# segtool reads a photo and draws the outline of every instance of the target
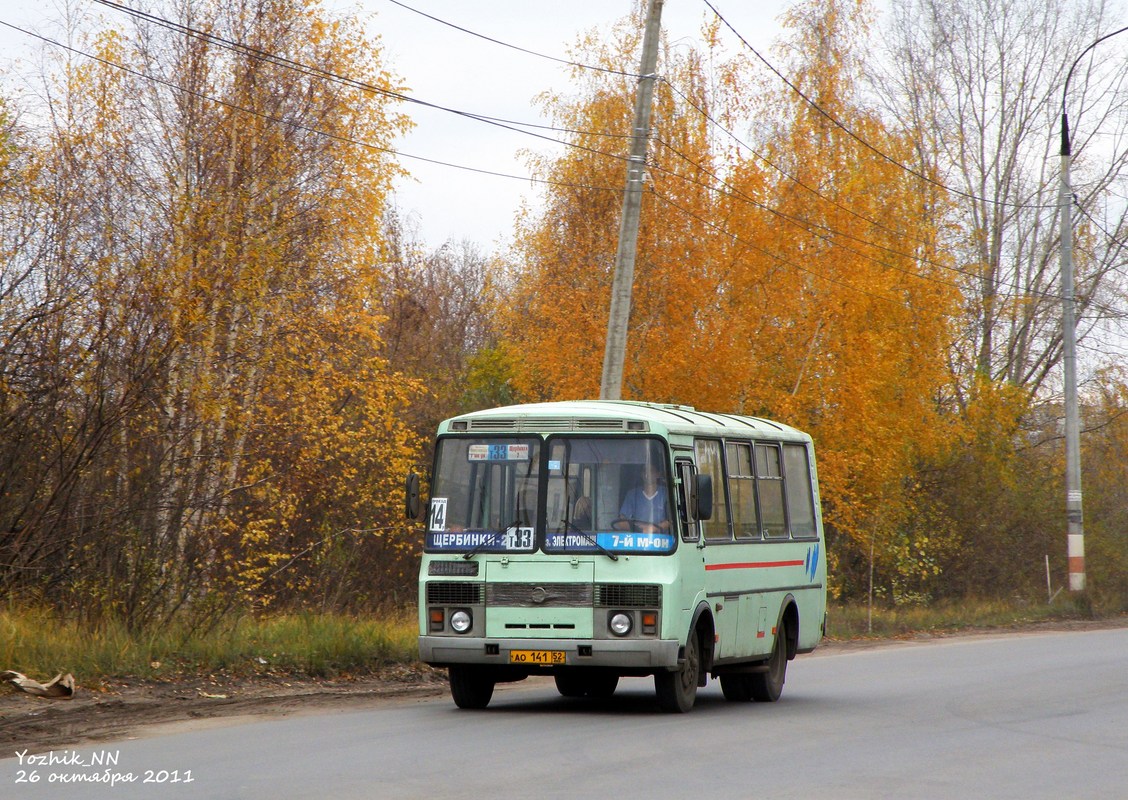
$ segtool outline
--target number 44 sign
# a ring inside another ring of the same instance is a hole
[[[447,498],[432,498],[431,505],[428,529],[432,531],[445,531],[446,527]]]

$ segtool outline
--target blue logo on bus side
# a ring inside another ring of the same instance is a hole
[[[805,565],[806,571],[809,579],[813,581],[817,572],[818,562],[820,551],[820,545],[816,544],[808,549]]]

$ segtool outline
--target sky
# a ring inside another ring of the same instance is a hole
[[[417,126],[396,144],[402,153],[518,177],[505,179],[403,156],[401,163],[412,175],[396,184],[394,204],[428,246],[437,247],[449,240],[475,242],[486,252],[504,248],[511,238],[514,220],[523,200],[535,205],[539,195],[520,152],[552,153],[561,149],[549,142],[414,105],[406,108]],[[380,37],[386,64],[402,78],[412,96],[430,103],[484,115],[537,123],[547,123],[532,100],[544,91],[568,92],[569,78],[566,66],[505,47],[442,24],[388,0],[322,0],[331,14],[360,19],[371,37]],[[403,5],[490,38],[565,60],[581,32],[606,29],[632,10],[638,0],[401,0]],[[779,30],[776,20],[787,4],[784,0],[710,0],[738,32],[766,56]],[[58,38],[67,0],[0,0],[0,20],[52,38]],[[661,17],[666,37],[675,44],[700,42],[702,23],[714,15],[703,0],[665,0]],[[0,25],[0,72],[26,74],[33,69],[40,41]],[[76,11],[103,17],[107,22],[129,28],[126,16],[97,5],[91,0],[68,0]],[[735,52],[744,46],[726,30],[726,42]],[[146,1],[136,6],[152,12],[156,4]],[[634,72],[638,63],[623,65]]]

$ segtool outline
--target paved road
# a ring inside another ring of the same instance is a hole
[[[655,711],[650,679],[625,680],[610,703],[560,699],[550,681],[540,680],[500,688],[488,710],[459,712],[447,698],[407,701],[378,709],[290,718],[56,752],[56,760],[117,761],[116,765],[24,764],[12,753],[0,754],[0,798],[224,798],[286,800],[301,798],[684,798],[1020,798],[1128,798],[1128,629],[1100,631],[959,638],[801,657],[791,664],[782,701],[772,705],[726,703],[715,683],[704,689],[692,714],[672,717]],[[63,785],[59,780],[94,775],[135,775],[137,783]]]

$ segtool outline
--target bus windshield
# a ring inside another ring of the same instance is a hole
[[[661,553],[673,550],[676,542],[667,460],[663,446],[659,440],[635,438],[575,438],[562,436],[549,439],[547,447],[546,531],[544,548],[546,552],[584,551]]]
[[[447,438],[439,440],[425,546],[429,550],[464,552],[532,552],[535,548],[535,527],[539,514],[540,440],[535,438]]]
[[[617,553],[667,553],[676,549],[676,524],[665,448],[659,439],[555,436],[544,443],[536,437],[440,438],[425,543],[425,550],[464,553],[528,553],[541,549],[549,553],[593,552],[613,556]]]

